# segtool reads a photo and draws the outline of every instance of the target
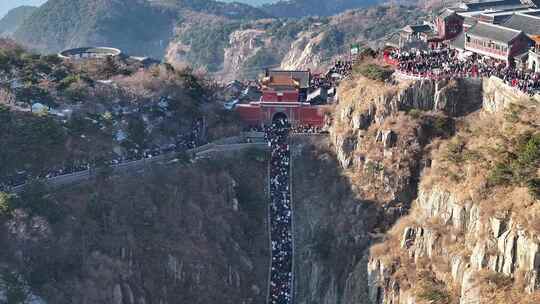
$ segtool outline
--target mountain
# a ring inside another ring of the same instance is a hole
[[[208,14],[233,19],[256,19],[270,17],[268,14],[259,9],[244,3],[236,2],[226,3],[221,1],[207,0],[155,0],[151,1],[153,5],[180,11],[181,13],[188,11]],[[181,15],[179,19],[183,19]]]
[[[335,0],[331,1],[309,0],[289,0],[287,1],[280,1],[276,3],[267,4],[262,7],[268,14],[278,17],[289,17],[296,18],[308,16],[328,16],[340,13],[346,10],[370,6],[382,1],[374,0]]]
[[[0,21],[0,36],[8,36],[14,33],[19,26],[37,9],[37,7],[31,6],[20,6],[9,11]]]
[[[36,10],[31,19],[25,21],[15,32],[14,37],[17,41],[31,48],[45,52],[57,52],[63,49],[91,45],[104,45],[117,47],[130,54],[150,56],[158,58],[162,58],[166,46],[173,33],[174,24],[183,22],[187,13],[192,12],[198,12],[232,19],[257,18],[267,16],[264,12],[245,4],[235,3],[230,4],[207,0],[160,0],[156,1],[136,0],[50,0]]]
[[[92,45],[112,45],[132,53],[158,56],[161,52],[160,43],[168,38],[172,24],[174,20],[174,16],[152,6],[145,1],[89,0],[50,0],[35,11],[31,19],[26,20],[14,34],[16,40],[32,48],[47,52],[57,52],[65,48]]]
[[[23,6],[39,6],[46,2],[48,0],[3,0],[5,1],[0,1],[0,18],[4,16],[11,10],[18,7]]]
[[[329,17],[308,17],[297,19],[266,19],[240,23],[235,21],[195,18],[193,22],[184,22],[178,25],[175,31],[177,33],[167,49],[166,60],[171,63],[181,63],[203,68],[211,72],[216,72],[215,76],[227,81],[240,78],[252,78],[268,67],[280,67],[286,69],[305,69],[320,70],[333,61],[337,56],[347,53],[351,44],[359,43],[364,46],[377,47],[386,35],[416,20],[425,14],[422,10],[408,6],[378,6],[368,8],[353,10]]]
[[[247,4],[254,6],[259,6],[264,4],[268,4],[277,2],[280,0],[222,0],[225,2],[239,2]]]

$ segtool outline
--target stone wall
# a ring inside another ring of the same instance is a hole
[[[484,80],[482,85],[483,91],[483,109],[488,112],[493,113],[498,112],[502,110],[512,103],[519,103],[529,99],[529,96],[528,96],[517,89],[511,87],[505,84],[504,81],[496,77],[492,77]],[[538,101],[540,101],[540,96],[536,95],[534,98]]]

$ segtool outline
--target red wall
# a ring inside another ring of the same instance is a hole
[[[296,108],[295,110],[296,122],[300,124],[307,124],[320,127],[324,126],[325,121],[324,120],[324,114],[325,106],[304,106],[306,107]]]
[[[299,100],[299,94],[297,91],[293,91],[281,92],[283,96],[278,96],[278,93],[273,91],[263,91],[262,101],[267,102],[298,102]]]
[[[259,105],[240,105],[236,107],[236,111],[240,116],[243,122],[249,125],[255,125],[266,124],[271,122],[275,114],[280,113],[284,113],[292,124],[307,124],[320,127],[324,126],[325,120],[324,112],[327,106],[319,106],[301,105],[294,107],[288,107],[270,106],[262,107]]]
[[[452,39],[459,35],[463,29],[463,19],[458,16],[454,16],[450,17],[447,17],[445,21],[441,16],[436,19],[436,26],[439,38],[443,40],[447,40]],[[454,32],[455,33],[451,33],[453,28]]]
[[[239,105],[236,107],[236,111],[239,115],[242,121],[243,121],[247,124],[252,125],[258,125],[261,123],[262,119],[262,114],[260,106],[256,105]]]

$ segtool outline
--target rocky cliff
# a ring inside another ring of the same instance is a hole
[[[429,142],[436,138],[445,138],[451,136],[454,124],[452,117],[479,107],[478,103],[463,102],[462,98],[472,93],[468,89],[479,84],[462,83],[406,82],[394,87],[360,77],[356,77],[340,86],[340,101],[334,112],[330,138],[296,138],[293,153],[293,199],[295,211],[295,303],[366,303],[370,293],[368,271],[369,248],[373,240],[379,238],[386,229],[408,210],[416,194],[420,172],[426,165]],[[435,108],[443,110],[436,114]]]
[[[371,303],[422,303],[434,298],[440,298],[442,303],[484,303],[506,299],[513,303],[537,303],[540,294],[536,291],[539,285],[538,272],[540,265],[540,257],[538,232],[527,228],[507,209],[500,209],[496,215],[490,216],[485,214],[481,204],[474,200],[464,200],[457,197],[462,194],[435,188],[421,190],[411,213],[391,232],[391,236],[382,245],[372,248],[372,258],[368,264],[369,278],[369,296]],[[530,200],[517,197],[516,205],[529,204]],[[529,206],[529,212],[538,213],[537,208]],[[521,302],[520,297],[524,293],[529,295]],[[432,281],[426,284],[422,280]]]
[[[326,64],[328,65],[328,59],[322,58],[322,54],[318,53],[316,50],[319,46],[325,34],[320,32],[319,34],[308,31],[307,32],[303,32],[298,35],[296,40],[292,43],[288,51],[282,59],[280,67],[282,69],[288,70],[311,69],[313,70],[320,69]]]
[[[362,303],[509,303],[537,303],[538,273],[540,269],[538,210],[538,168],[540,164],[540,145],[537,102],[504,85],[497,78],[478,80],[456,80],[440,82],[403,79],[392,85],[356,77],[340,86],[339,102],[334,111],[331,133],[331,144],[350,186],[360,200],[373,204],[371,213],[358,214],[359,221],[365,221],[365,215],[379,219],[373,231],[383,232],[390,227],[389,232],[379,235],[369,234],[372,240],[384,236],[368,253],[367,277],[358,274],[353,285],[368,286],[368,297]],[[356,256],[357,265],[363,259]],[[345,300],[340,303],[358,303]],[[341,297],[346,294],[342,288]]]
[[[22,297],[15,301],[13,291],[27,289],[47,303],[101,303],[124,304],[168,303],[263,303],[266,295],[269,254],[266,227],[265,180],[266,164],[243,157],[242,168],[234,165],[234,160],[184,165],[168,169],[156,168],[132,177],[113,177],[50,194],[32,191],[21,195],[30,207],[18,210],[1,226],[0,302],[5,294],[12,303],[23,303]],[[38,203],[45,203],[54,215],[41,216],[37,213]],[[30,294],[18,293],[29,300]]]
[[[293,192],[295,239],[295,303],[301,304],[314,303],[361,303],[368,295],[367,284],[359,284],[367,281],[365,253],[369,246],[369,231],[373,230],[378,218],[377,211],[368,201],[356,197],[351,185],[339,168],[339,164],[330,148],[327,138],[294,138],[292,170],[293,174]]]
[[[310,30],[308,25],[296,24],[300,21],[290,21],[286,23],[276,20],[261,20],[242,25],[238,23],[230,23],[224,20],[209,20],[206,24],[190,23],[185,22],[177,28],[178,38],[169,44],[166,56],[167,61],[174,64],[182,63],[202,67],[213,73],[216,78],[225,81],[229,81],[248,78],[256,78],[266,68],[273,68],[302,69],[315,68],[321,61],[320,52],[316,49],[320,41],[319,33]],[[196,36],[205,34],[215,38],[214,41],[206,41]],[[201,49],[211,42],[215,44],[212,51]],[[207,57],[206,53],[213,53]],[[202,27],[206,33],[203,33]]]
[[[402,81],[393,86],[361,77],[356,77],[340,85],[339,102],[335,109],[331,132],[331,137],[339,162],[343,168],[348,169],[354,179],[361,182],[364,195],[376,201],[408,204],[415,195],[416,191],[415,183],[423,166],[422,159],[426,152],[425,148],[433,138],[449,136],[453,132],[454,122],[453,118],[470,112],[480,107],[480,83],[467,81],[447,81],[443,82],[425,81]]]
[[[483,109],[488,112],[493,113],[500,112],[504,110],[508,105],[513,104],[526,102],[529,100],[529,96],[519,91],[519,90],[508,87],[501,79],[494,77],[489,78],[491,79],[483,79]],[[540,101],[540,96],[537,95],[532,98],[536,101]]]
[[[368,269],[370,274],[370,298],[373,303],[421,303],[437,298],[443,299],[441,303],[536,303],[540,300],[538,273],[540,265],[539,238],[539,195],[540,139],[537,101],[515,93],[509,87],[497,86],[498,94],[506,94],[513,102],[496,103],[488,102],[482,111],[464,118],[456,136],[445,142],[438,142],[431,156],[433,162],[424,172],[418,196],[409,215],[401,219],[389,234],[384,242],[372,248],[372,254]],[[499,80],[492,79],[484,81],[484,87],[490,87]],[[484,101],[490,101],[491,96],[484,96]]]

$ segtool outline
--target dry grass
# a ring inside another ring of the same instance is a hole
[[[457,303],[448,289],[445,283],[435,277],[434,273],[427,271],[422,271],[419,276],[419,280],[416,282],[414,289],[414,293],[417,297],[419,299],[419,303],[426,303],[448,304]]]
[[[351,107],[357,111],[362,112],[367,111],[371,105],[376,105],[383,95],[385,99],[396,95],[400,87],[396,86],[387,86],[382,82],[369,79],[362,76],[356,76],[344,82],[340,85],[339,96],[340,104],[338,105],[338,109],[345,107]],[[401,86],[406,86],[406,84],[402,84]]]
[[[486,270],[478,272],[478,273],[475,285],[480,288],[481,298],[481,303],[500,304],[506,304],[510,303],[515,304],[527,304],[540,303],[540,292],[538,291],[531,294],[527,294],[525,295],[523,291],[525,287],[522,281],[523,281],[522,274],[518,274],[513,278],[506,276],[502,274]]]
[[[531,194],[525,182],[513,181],[498,183],[491,182],[497,165],[503,163],[520,153],[518,149],[521,138],[527,134],[537,134],[540,126],[540,112],[537,106],[514,106],[502,114],[494,115],[476,114],[466,120],[457,135],[449,141],[439,142],[433,145],[433,161],[432,168],[424,172],[421,187],[429,190],[436,186],[457,195],[459,201],[467,201],[471,200],[480,205],[483,216],[490,217],[502,212],[511,212],[513,218],[519,223],[535,232],[540,234],[540,214],[535,199]],[[540,177],[537,170],[536,178]]]

